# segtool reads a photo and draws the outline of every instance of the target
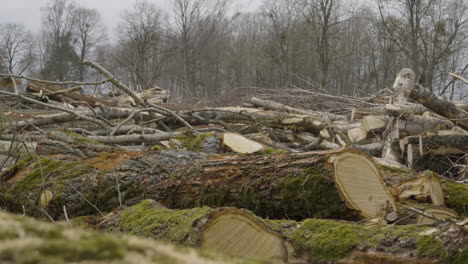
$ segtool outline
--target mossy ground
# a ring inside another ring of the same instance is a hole
[[[464,216],[464,217],[468,216],[468,186],[465,184],[457,183],[448,179],[445,184],[445,201],[448,208],[452,209],[457,212],[460,216]]]
[[[448,256],[448,252],[447,251],[443,246],[441,242],[436,236],[432,235],[426,235],[422,236],[417,237],[417,247],[416,252],[419,257],[424,257],[433,258],[444,259]]]
[[[315,263],[327,263],[344,257],[359,245],[362,248],[373,249],[389,253],[398,253],[406,250],[415,252],[417,257],[438,259],[454,263],[461,258],[461,255],[466,254],[466,248],[459,250],[459,252],[449,252],[445,249],[440,240],[436,237],[437,233],[432,235],[419,235],[422,233],[434,227],[428,226],[406,225],[393,225],[387,226],[379,230],[367,230],[360,226],[353,223],[343,222],[333,220],[307,219],[301,224],[299,228],[291,232],[286,231],[285,235],[290,238],[295,249],[296,254],[300,256],[304,254],[310,256]],[[289,221],[267,221],[268,224],[276,230],[288,230],[293,223]]]
[[[306,251],[316,262],[321,263],[335,260],[343,257],[359,244],[367,235],[365,230],[360,226],[351,224],[328,220],[309,219],[304,221],[300,227],[291,234],[290,238],[294,241],[294,245],[297,251]]]
[[[208,212],[213,209],[206,207],[182,210],[173,210],[164,208],[159,206],[152,200],[145,200],[136,205],[129,208],[121,215],[119,223],[119,228],[123,231],[127,233],[165,240],[186,246],[190,246],[194,247],[198,246],[200,232],[196,228],[197,221],[206,216]]]

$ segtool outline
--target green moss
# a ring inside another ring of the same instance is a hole
[[[26,168],[35,158],[30,156],[27,157],[16,162],[17,163],[13,165],[6,169],[4,172],[0,173],[0,180],[1,182],[9,180],[12,177],[19,171],[20,171]]]
[[[447,261],[451,264],[465,264],[467,259],[468,259],[468,245],[466,245],[459,249],[459,250],[455,256],[448,260],[450,261]]]
[[[445,190],[446,199],[445,199],[447,207],[452,209],[457,212],[461,216],[468,216],[468,185],[464,184],[457,183],[451,180],[446,180]]]
[[[366,231],[361,226],[329,220],[307,219],[302,224],[297,230],[292,233],[290,237],[294,242],[297,252],[306,251],[312,256],[314,261],[319,262],[326,262],[335,260],[343,257],[359,244],[363,240],[367,237]]]
[[[390,241],[405,240],[413,238],[413,239],[417,239],[420,233],[424,232],[432,228],[428,226],[408,225],[390,225],[392,226],[387,226],[377,231],[370,237],[366,240],[365,246],[369,247],[374,248],[381,246],[384,241]]]
[[[70,243],[66,241],[58,240],[53,240],[38,247],[37,250],[41,255],[47,257],[51,256],[62,259],[67,262],[76,262],[89,260],[98,261],[109,261],[122,259],[125,254],[125,244],[121,241],[115,238],[105,234],[94,234],[89,236],[83,237],[75,243]]]
[[[443,246],[440,240],[438,239],[433,235],[426,235],[422,236],[419,236],[417,240],[417,247],[416,252],[419,257],[423,257],[436,258],[442,259],[446,258],[448,254],[444,247]]]
[[[288,151],[284,150],[280,150],[269,147],[255,153],[257,155],[262,155],[279,154],[285,154],[289,153]]]
[[[10,210],[19,212],[22,211],[22,206],[33,208],[36,206],[31,204],[31,201],[36,201],[42,190],[46,187],[51,189],[54,194],[53,201],[60,203],[62,203],[62,193],[65,188],[67,180],[82,176],[88,173],[92,170],[92,166],[90,165],[78,162],[65,162],[58,160],[42,158],[35,162],[34,167],[20,180],[10,187],[4,189],[4,198],[8,201],[7,203]]]
[[[203,143],[206,137],[216,136],[212,133],[205,133],[194,135],[193,133],[189,132],[185,132],[176,136],[175,139],[181,144],[184,149],[191,151],[200,151]]]
[[[168,149],[164,146],[160,145],[156,145],[152,147],[153,150],[160,151]]]
[[[274,220],[266,219],[264,220],[270,228],[277,232],[281,232],[280,233],[284,232],[289,229],[295,229],[295,228],[298,224],[298,222],[293,220]]]
[[[2,241],[6,241],[19,238],[19,234],[15,230],[11,230],[11,229],[9,230],[0,230],[0,242]]]
[[[136,205],[129,208],[121,215],[119,226],[122,231],[132,234],[161,239],[183,245],[195,247],[199,241],[199,234],[195,227],[197,221],[208,213],[212,209],[208,207],[198,208],[183,210],[172,210],[160,207],[152,200],[145,200]]]
[[[331,181],[329,171],[325,169],[322,165],[317,164],[304,169],[298,169],[296,174],[289,174],[291,170],[285,171],[274,171],[272,175],[264,174],[259,176],[254,168],[246,168],[245,173],[241,176],[250,180],[248,185],[244,180],[236,182],[230,182],[228,186],[215,188],[208,186],[201,189],[198,200],[194,201],[188,197],[178,200],[177,207],[182,208],[205,205],[214,207],[225,206],[238,207],[247,209],[264,218],[280,219],[286,216],[290,219],[299,220],[307,218],[342,218],[355,219],[355,215],[352,211],[348,210],[345,204],[340,197],[334,183]],[[185,175],[192,175],[188,173]]]
[[[277,186],[277,192],[281,198],[281,203],[278,209],[293,212],[300,212],[300,215],[294,216],[291,215],[291,218],[305,218],[309,217],[316,218],[332,218],[336,216],[342,217],[347,212],[347,208],[340,197],[334,184],[330,179],[330,172],[317,164],[317,166],[306,169],[304,174],[296,175],[292,175],[285,177]]]

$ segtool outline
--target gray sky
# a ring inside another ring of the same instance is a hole
[[[44,6],[49,0],[0,0],[0,23],[22,23],[29,29],[35,32],[40,28],[41,18],[40,8]],[[99,10],[108,29],[113,31],[119,20],[119,16],[124,9],[129,8],[135,0],[75,0],[79,3],[91,8],[95,8]],[[243,11],[255,10],[259,5],[261,1],[259,0],[232,0],[234,4],[233,6],[236,10]],[[166,10],[171,7],[171,0],[150,0]]]

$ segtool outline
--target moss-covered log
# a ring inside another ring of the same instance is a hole
[[[200,205],[216,206],[230,206],[249,209],[262,217],[303,219],[307,217],[353,219],[357,217],[356,212],[349,209],[339,195],[346,199],[348,207],[361,212],[362,216],[370,218],[381,216],[393,208],[392,196],[387,195],[378,171],[371,161],[365,155],[355,152],[345,159],[333,160],[341,151],[312,152],[297,154],[233,155],[221,155],[209,157],[205,154],[182,151],[150,151],[134,154],[123,152],[101,154],[95,157],[73,162],[60,160],[62,156],[25,161],[26,166],[5,172],[2,177],[0,206],[20,213],[25,205],[29,214],[38,215],[37,207],[42,193],[47,190],[54,194],[45,210],[54,217],[61,217],[64,205],[72,216],[96,213],[96,207],[103,211],[110,211],[121,203],[127,206],[148,198],[153,199],[170,208],[189,208]],[[357,190],[354,194],[348,192],[347,185]],[[370,195],[373,199],[367,199],[365,195]]]
[[[136,205],[128,208],[122,207],[100,219],[97,226],[101,229],[109,231],[118,231],[167,241],[189,247],[196,247],[220,252],[229,255],[265,260],[269,263],[287,263],[287,250],[284,242],[284,237],[270,228],[263,220],[244,210],[232,208],[225,208],[213,209],[209,207],[205,207],[181,210],[173,210],[165,208],[152,200],[146,200]]]
[[[282,262],[289,263],[401,263],[461,263],[468,250],[465,246],[464,227],[456,224],[448,225],[417,225],[385,226],[377,230],[368,230],[355,223],[333,220],[308,219],[302,222],[290,220],[263,220],[244,210],[226,208],[212,209],[207,207],[182,210],[171,210],[162,208],[153,201],[148,200],[128,208],[122,208],[100,220],[98,226],[109,231],[119,231],[168,241],[190,247],[199,247],[231,254],[265,259],[270,263]],[[282,254],[282,259],[266,258],[258,252],[275,252]],[[208,236],[211,242],[205,240]]]
[[[216,253],[176,247],[169,244],[133,236],[108,234],[37,221],[24,217],[11,215],[0,211],[0,263],[10,264],[17,263],[35,263],[39,264],[64,263],[80,263],[84,264],[91,263],[95,264],[104,263],[143,263],[166,264],[200,264],[210,263],[214,264],[231,263],[262,263],[255,261],[222,256]]]

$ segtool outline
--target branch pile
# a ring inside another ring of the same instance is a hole
[[[32,79],[28,87],[30,93],[20,94],[0,91],[1,95],[18,105],[7,110],[0,121],[0,150],[2,170],[0,177],[0,208],[20,214],[46,218],[51,221],[81,219],[87,227],[134,234],[190,247],[209,249],[231,255],[266,260],[273,263],[339,262],[343,263],[391,261],[396,263],[409,262],[429,263],[441,261],[457,263],[466,253],[466,223],[462,219],[468,215],[468,188],[465,181],[468,141],[466,106],[439,99],[415,83],[414,73],[406,68],[398,74],[394,87],[394,94],[385,105],[372,100],[360,101],[355,98],[314,93],[313,97],[333,99],[350,112],[333,112],[328,108],[317,109],[292,107],[280,102],[253,97],[245,107],[219,107],[173,111],[149,94],[164,94],[158,87],[142,93],[132,91],[101,66],[89,61],[84,61],[103,75],[117,89],[128,97],[126,101],[94,97],[76,92],[84,83],[70,82],[61,84],[19,76],[9,77]]]

